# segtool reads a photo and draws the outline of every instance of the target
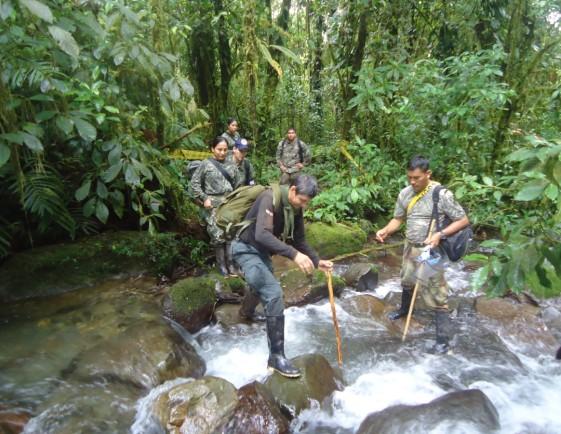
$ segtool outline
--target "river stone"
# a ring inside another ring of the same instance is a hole
[[[291,359],[291,362],[300,369],[302,375],[298,378],[287,378],[275,371],[272,375],[268,377],[264,384],[272,393],[277,401],[285,411],[291,418],[296,416],[304,409],[310,408],[312,399],[322,404],[324,399],[330,396],[334,391],[339,390],[338,384],[341,380],[329,363],[322,355],[316,354],[307,354]]]
[[[446,424],[447,429],[450,433],[457,424],[467,424],[482,432],[490,432],[500,428],[498,412],[492,403],[484,393],[476,389],[448,393],[426,404],[418,405],[398,405],[389,407],[383,410],[369,415],[360,425],[357,434],[399,434],[405,432],[430,432],[437,429],[442,423]]]
[[[359,291],[365,291],[374,290],[378,284],[378,267],[372,264],[364,263],[353,263],[344,274],[343,277],[347,285],[352,287]]]
[[[74,361],[69,371],[73,377],[84,378],[98,377],[131,383],[143,388],[149,389],[166,381],[178,377],[199,377],[203,375],[205,370],[205,363],[192,346],[186,342],[163,320],[149,322],[137,321],[117,335],[104,341],[80,354]]]
[[[521,303],[509,298],[498,298],[492,299],[482,298],[478,298],[475,303],[477,313],[496,321],[501,329],[501,333],[504,337],[529,346],[525,351],[533,355],[538,348],[545,352],[552,352],[556,347],[557,341],[540,316],[540,308],[530,303]]]
[[[545,324],[558,341],[561,341],[561,313],[558,309],[553,306],[547,306],[542,312],[542,318]]]
[[[0,405],[0,434],[18,434],[22,432],[25,426],[29,420],[30,416],[27,412],[20,409],[7,409]]]
[[[338,255],[359,251],[365,243],[367,239],[366,233],[357,226],[350,226],[338,223],[332,225],[319,222],[315,222],[307,225],[306,230],[306,238],[308,242],[318,253],[323,258],[332,258]]]
[[[226,380],[217,377],[207,376],[191,382],[178,385],[158,397],[153,406],[154,415],[167,430],[171,434],[209,434],[217,432],[218,428],[228,422],[239,403],[238,395],[235,387]]]
[[[289,423],[285,416],[283,416],[271,393],[265,386],[258,382],[253,382],[244,386],[238,390],[238,403],[229,421],[216,431],[225,434],[236,434],[240,433],[249,434],[277,434],[289,433]]]
[[[280,282],[283,289],[285,305],[288,307],[293,306],[300,306],[316,302],[329,296],[326,277],[325,273],[316,269],[311,275],[307,275],[298,269],[292,269],[282,274],[280,278]],[[344,282],[340,277],[333,275],[332,278],[334,296],[339,296],[345,286]]]

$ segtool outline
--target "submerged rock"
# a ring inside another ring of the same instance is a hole
[[[314,271],[311,275],[307,275],[298,269],[293,269],[281,274],[280,282],[283,289],[285,305],[288,307],[293,306],[300,306],[316,302],[329,296],[326,276],[324,272],[318,270]],[[339,296],[345,286],[344,280],[337,276],[333,275],[332,279],[334,295]]]
[[[318,253],[323,258],[331,258],[342,254],[354,252],[360,250],[368,238],[366,234],[359,226],[350,226],[338,223],[332,225],[316,222],[306,226],[306,238],[309,243]]]
[[[307,354],[291,359],[291,362],[300,369],[302,376],[295,379],[285,377],[276,372],[269,376],[265,382],[265,386],[269,389],[283,409],[291,418],[296,416],[304,409],[310,408],[312,399],[320,403],[329,396],[336,390],[340,390],[339,385],[341,380],[329,363],[324,357],[318,354]]]
[[[23,431],[24,427],[30,419],[30,415],[26,412],[18,409],[7,409],[0,405],[0,433],[5,434],[18,434]]]
[[[155,416],[168,433],[173,434],[195,433],[200,434],[208,434],[215,433],[219,427],[226,424],[234,412],[239,403],[238,395],[235,387],[227,381],[221,378],[208,376],[188,383],[177,385],[157,398],[153,406],[153,411]]]
[[[280,434],[289,433],[289,423],[285,416],[283,416],[271,393],[265,386],[258,382],[252,382],[239,389],[237,393],[238,397],[238,403],[229,421],[215,431],[225,434],[237,434],[241,433],[248,434]]]
[[[383,410],[369,415],[360,425],[357,434],[397,434],[405,432],[430,432],[441,426],[445,427],[447,432],[451,432],[459,425],[468,425],[474,429],[484,432],[494,431],[500,428],[498,412],[487,396],[479,390],[473,389],[449,393],[426,404],[418,405],[398,405],[389,407]]]
[[[134,384],[141,388],[149,389],[167,380],[179,377],[201,377],[206,369],[204,360],[198,355],[193,347],[182,339],[167,323],[162,320],[148,322],[140,321],[131,325],[119,333],[82,353],[74,361],[66,374],[74,378],[100,378]]]

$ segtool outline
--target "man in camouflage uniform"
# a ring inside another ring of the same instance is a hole
[[[285,139],[279,142],[276,153],[276,161],[281,171],[280,184],[288,184],[300,174],[303,168],[311,163],[311,154],[309,146],[299,139],[294,128],[289,128]]]
[[[236,118],[228,118],[227,123],[227,130],[219,137],[223,137],[227,141],[229,149],[232,149],[235,143],[235,141],[241,138],[238,132],[239,127]]]
[[[456,202],[452,193],[446,189],[442,189],[439,194],[438,213],[442,230],[429,234],[433,212],[433,196],[432,192],[437,183],[430,180],[432,173],[429,169],[429,160],[421,156],[416,156],[409,163],[407,174],[410,185],[400,192],[396,204],[393,219],[382,229],[376,233],[377,240],[383,243],[388,236],[399,230],[402,223],[406,222],[406,237],[401,274],[402,296],[400,309],[389,314],[389,318],[393,320],[407,316],[420,265],[417,259],[425,247],[430,245],[432,249],[436,250],[441,240],[468,226],[469,220],[461,206]],[[435,311],[436,321],[436,343],[433,350],[440,353],[447,352],[449,344],[448,292],[443,273],[444,269],[437,269],[435,274],[428,278],[419,279],[419,288],[426,304]],[[444,226],[446,217],[453,223]],[[440,254],[446,256],[442,249],[438,249]]]
[[[228,266],[226,253],[227,247],[225,243],[224,234],[222,230],[217,226],[215,213],[218,206],[223,202],[224,198],[228,193],[232,192],[235,186],[236,173],[234,167],[225,163],[227,152],[227,146],[226,141],[222,138],[218,138],[214,140],[218,143],[211,150],[215,156],[201,162],[200,166],[195,171],[191,179],[191,189],[193,196],[203,204],[202,215],[207,224],[207,231],[211,239],[211,243],[214,247],[219,271],[224,275],[231,274]]]
[[[235,141],[232,151],[229,151],[226,160],[226,164],[232,166],[236,174],[235,183],[235,189],[241,186],[254,185],[255,183],[255,172],[253,166],[247,156],[249,149],[249,144],[246,139],[242,138]]]

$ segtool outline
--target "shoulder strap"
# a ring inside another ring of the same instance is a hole
[[[436,230],[439,231],[441,230],[440,226],[440,222],[438,216],[438,207],[440,195],[440,192],[445,188],[441,185],[438,185],[434,187],[432,195],[433,203],[433,207],[432,218],[435,219],[436,225]]]
[[[246,159],[243,160],[244,165],[245,179],[245,185],[250,185],[251,181],[252,181],[250,178],[250,172],[249,161]]]
[[[299,150],[299,157],[300,163],[303,163],[303,148],[301,142],[299,138],[297,138],[298,152]]]
[[[219,171],[230,184],[233,189],[235,189],[235,182],[224,168],[219,162],[212,158],[209,158],[208,161],[210,161]]]
[[[280,209],[282,201],[280,185],[276,183],[272,183],[270,186],[273,194],[273,203],[274,211],[276,212]]]

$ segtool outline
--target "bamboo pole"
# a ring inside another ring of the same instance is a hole
[[[354,256],[363,254],[378,250],[383,250],[395,248],[403,245],[404,243],[403,241],[397,243],[385,245],[377,245],[363,249],[362,250],[345,254],[339,255],[329,260],[333,262]]]
[[[334,326],[336,337],[337,344],[338,362],[339,367],[342,367],[342,357],[341,342],[341,338],[337,319],[336,315],[336,311],[334,299],[334,294],[332,282],[332,271],[326,272],[328,285],[329,297],[331,308]]]

